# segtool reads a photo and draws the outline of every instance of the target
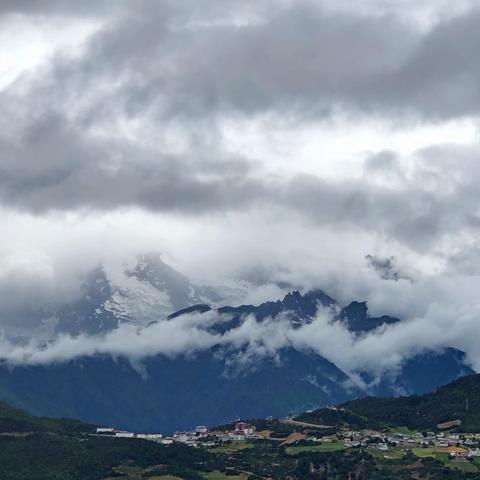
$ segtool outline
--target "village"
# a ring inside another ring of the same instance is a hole
[[[413,451],[418,456],[428,456],[433,452],[447,455],[454,461],[467,461],[475,457],[480,457],[480,433],[433,432],[435,431],[419,432],[404,431],[405,429],[392,430],[387,433],[380,431],[367,429],[359,430],[351,430],[343,429],[333,434],[322,434],[328,427],[322,427],[296,422],[288,418],[277,422],[285,425],[306,427],[299,431],[294,431],[285,436],[277,436],[274,431],[266,430],[257,431],[255,425],[242,421],[238,421],[232,425],[230,429],[210,431],[206,426],[200,425],[189,431],[178,431],[169,437],[159,433],[136,433],[104,427],[97,428],[96,435],[106,435],[118,438],[126,438],[150,440],[166,445],[176,442],[193,447],[215,448],[224,445],[232,444],[239,445],[259,440],[278,441],[280,445],[285,446],[295,451],[307,450],[331,451],[352,448],[365,448],[376,451],[385,458],[393,458],[401,452]],[[270,416],[267,421],[273,421]]]
[[[261,433],[257,433],[255,426],[240,421],[235,423],[234,429],[224,431],[209,431],[208,427],[201,425],[196,427],[190,431],[178,431],[170,436],[165,436],[160,433],[135,433],[107,427],[99,427],[95,430],[97,435],[104,435],[113,436],[117,438],[124,438],[141,439],[153,441],[166,445],[176,442],[185,444],[192,447],[214,447],[227,442],[242,442],[255,440],[265,438]]]
[[[388,458],[388,452],[395,449],[400,449],[406,452],[414,450],[418,453],[420,449],[424,449],[428,452],[433,451],[447,453],[451,457],[457,460],[467,459],[473,457],[480,457],[480,434],[467,434],[436,432],[413,432],[407,433],[394,431],[387,434],[383,432],[371,430],[365,430],[361,431],[342,431],[337,435],[329,439],[340,441],[348,448],[357,447],[371,447],[385,453],[385,457]],[[329,441],[324,436],[320,441]]]

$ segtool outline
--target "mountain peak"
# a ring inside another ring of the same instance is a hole
[[[362,302],[354,301],[340,311],[340,319],[347,327],[350,331],[355,333],[372,331],[384,324],[390,324],[397,323],[399,319],[385,315],[380,317],[370,317],[368,314],[368,307],[367,302],[363,301]]]
[[[343,319],[354,319],[357,321],[363,321],[367,318],[368,310],[367,302],[363,301],[364,302],[353,301],[342,310],[341,317]]]

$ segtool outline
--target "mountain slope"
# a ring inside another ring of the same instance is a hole
[[[45,367],[17,367],[12,370],[0,368],[0,396],[11,403],[22,407],[32,413],[53,416],[66,416],[138,431],[147,430],[173,431],[192,427],[197,423],[211,425],[230,421],[239,417],[283,416],[291,412],[348,399],[360,394],[359,390],[342,386],[348,382],[348,377],[335,366],[321,357],[302,354],[292,350],[282,351],[279,359],[259,359],[253,368],[246,371],[230,368],[226,370],[225,357],[229,358],[229,352],[204,352],[193,358],[180,357],[171,359],[160,355],[146,360],[141,373],[125,359],[114,360],[108,356],[91,357]]]
[[[138,256],[133,265],[122,265],[108,268],[102,265],[91,271],[82,279],[78,298],[65,304],[57,309],[29,312],[29,317],[37,319],[31,324],[40,325],[39,330],[34,332],[36,338],[41,337],[48,341],[60,334],[77,335],[81,334],[92,335],[100,334],[110,331],[125,323],[143,326],[153,321],[167,317],[171,313],[195,304],[208,302],[213,305],[225,304],[237,301],[244,293],[242,289],[236,287],[197,285],[184,275],[165,263],[159,253],[149,253]],[[16,340],[22,336],[27,341],[32,335],[32,331],[16,332],[11,334],[7,331],[10,340]]]
[[[350,401],[341,405],[336,409],[325,408],[300,415],[297,420],[313,423],[324,424],[345,424],[364,428],[366,424],[371,427],[384,425],[403,426],[418,430],[433,430],[440,427],[445,423],[456,421],[458,430],[465,432],[480,432],[480,374],[474,374],[459,379],[427,394],[410,396],[385,398],[371,397]]]

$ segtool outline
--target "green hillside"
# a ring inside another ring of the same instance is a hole
[[[22,410],[14,408],[3,402],[0,402],[0,434],[15,433],[44,432],[71,433],[91,433],[95,431],[95,426],[77,420],[65,419],[54,419],[43,417],[36,417],[28,414]]]
[[[336,409],[325,408],[302,414],[296,419],[305,422],[329,425],[343,425],[358,429],[363,428],[379,428],[391,426],[403,426],[416,430],[436,430],[440,424],[456,421],[461,424],[455,428],[463,432],[480,432],[480,375],[476,374],[461,378],[428,394],[416,396],[383,398],[375,397],[369,397],[344,403]]]

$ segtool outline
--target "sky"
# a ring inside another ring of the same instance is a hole
[[[18,309],[74,299],[81,276],[104,260],[121,260],[145,251],[160,251],[171,265],[197,281],[220,283],[248,279],[264,286],[251,301],[270,300],[280,282],[302,290],[320,288],[344,304],[354,299],[368,301],[371,314],[389,314],[404,319],[406,326],[378,338],[368,338],[348,362],[372,365],[394,345],[402,344],[399,358],[412,349],[453,345],[466,351],[471,364],[480,370],[480,350],[470,338],[480,333],[478,292],[480,287],[479,209],[480,173],[479,153],[480,77],[480,10],[475,1],[412,0],[371,0],[359,2],[324,0],[204,0],[158,0],[118,1],[2,0],[0,12],[0,326],[10,324]],[[340,335],[337,348],[346,350],[353,340]]]

